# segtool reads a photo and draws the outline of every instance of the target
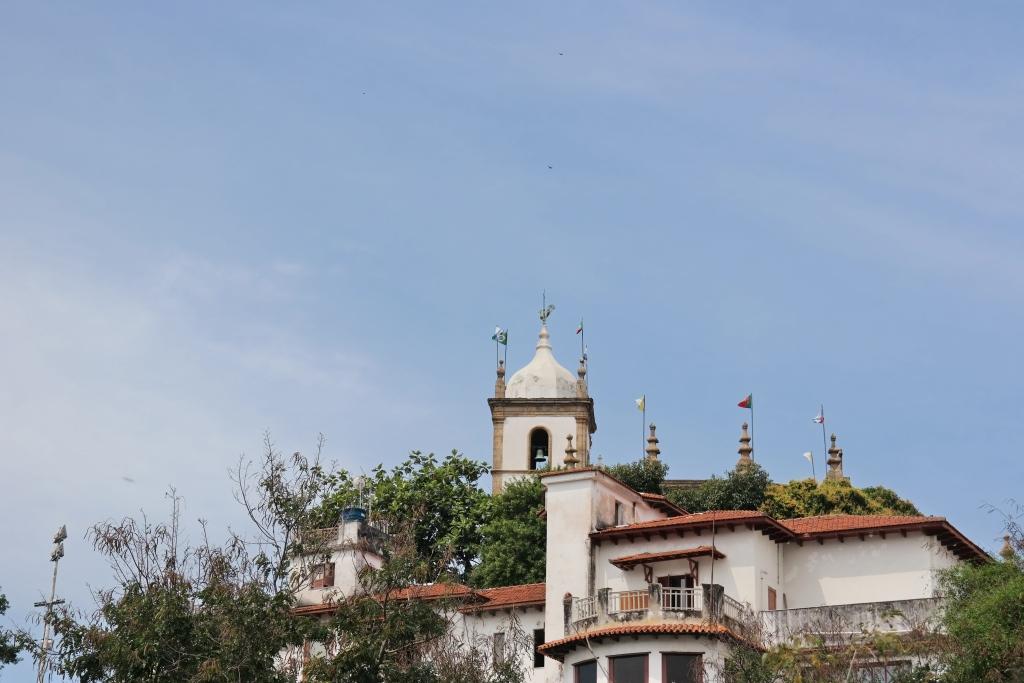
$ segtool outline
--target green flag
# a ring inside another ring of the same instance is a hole
[[[492,336],[492,340],[498,343],[503,345],[507,345],[508,333],[508,329],[503,329],[499,326],[497,326],[493,335]]]

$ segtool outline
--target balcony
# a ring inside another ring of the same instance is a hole
[[[767,611],[759,613],[762,639],[767,646],[789,642],[793,643],[809,637],[821,638],[827,643],[838,643],[873,633],[910,634],[927,634],[936,632],[941,619],[942,598],[917,599],[860,603]]]
[[[699,588],[669,588],[656,584],[649,584],[646,589],[622,591],[612,591],[606,588],[598,590],[596,595],[588,597],[567,597],[565,604],[565,635],[611,624],[642,620],[665,621],[722,621],[736,625],[748,624],[753,618],[754,614],[747,606],[726,595],[719,585],[705,584]]]

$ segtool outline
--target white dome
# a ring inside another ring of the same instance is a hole
[[[506,398],[576,398],[576,378],[565,368],[558,363],[552,352],[547,328],[544,324],[541,329],[534,358],[527,365],[513,374],[506,385]]]

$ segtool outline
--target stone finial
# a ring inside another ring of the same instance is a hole
[[[659,441],[656,435],[656,425],[652,422],[649,426],[650,433],[647,439],[647,446],[645,450],[647,461],[654,461],[658,460],[660,454]]]
[[[1004,543],[998,554],[1007,562],[1014,560],[1017,556],[1012,544],[1010,535],[1004,535]]]
[[[504,360],[499,360],[496,372],[497,377],[495,384],[495,398],[504,398],[506,391],[505,376],[506,372]]]
[[[739,440],[740,445],[738,449],[739,457],[736,467],[737,469],[746,468],[753,464],[752,454],[753,450],[751,443],[751,438],[748,431],[749,427],[748,423],[744,422],[741,428],[741,434]]]
[[[841,481],[846,479],[843,472],[843,449],[837,447],[836,442],[837,438],[834,432],[831,436],[831,445],[827,452],[829,456],[827,460],[828,470],[826,474],[826,480],[836,480]]]
[[[564,462],[567,467],[574,468],[579,463],[579,459],[576,456],[577,449],[572,446],[573,435],[567,435],[567,446],[565,450],[565,455]]]
[[[588,389],[586,381],[587,368],[585,359],[581,357],[577,372],[577,397],[582,398],[586,398],[588,395]]]

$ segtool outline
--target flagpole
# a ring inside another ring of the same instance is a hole
[[[755,446],[754,436],[755,432],[754,425],[754,412],[752,396],[751,394],[750,417],[750,422],[751,450],[753,454]]]
[[[508,336],[509,332],[507,328],[505,331],[504,358],[504,363],[507,370],[507,360],[508,340]]]
[[[646,396],[644,393],[643,398],[642,420],[641,439],[641,459],[645,456],[644,448],[645,442],[646,414]]]
[[[820,404],[819,414],[822,418],[821,423],[823,442],[823,452],[827,454],[827,444],[825,423],[823,409],[823,404]]]

